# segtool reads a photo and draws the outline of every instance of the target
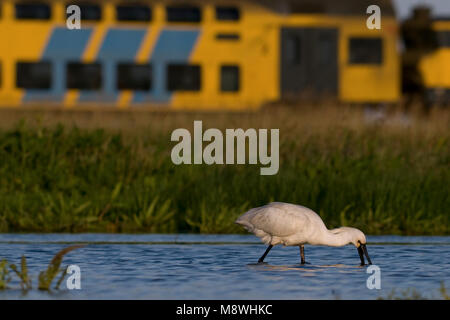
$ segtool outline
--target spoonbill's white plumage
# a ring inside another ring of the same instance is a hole
[[[355,228],[348,227],[344,227],[328,230],[319,215],[310,209],[303,206],[279,202],[273,202],[264,206],[251,209],[237,219],[236,223],[241,225],[249,231],[253,233],[269,246],[258,262],[262,262],[272,247],[278,244],[282,244],[286,246],[299,246],[301,255],[301,263],[305,264],[304,251],[304,244],[333,246],[337,247],[352,244],[357,248],[361,261],[361,265],[365,265],[364,256],[365,255],[370,265],[371,263],[366,247],[366,239],[364,233]]]

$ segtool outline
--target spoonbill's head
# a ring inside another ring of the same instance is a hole
[[[372,264],[371,260],[368,254],[368,252],[366,246],[366,238],[363,232],[358,229],[350,227],[341,227],[339,232],[345,232],[348,237],[349,241],[349,243],[352,243],[357,248],[359,256],[361,261],[361,265],[365,264],[364,256],[367,258],[368,264]]]
[[[353,237],[352,238],[352,242],[356,247],[361,261],[361,265],[365,265],[364,254],[367,259],[369,265],[373,264],[372,263],[370,257],[369,257],[366,245],[366,238],[363,232],[358,229],[354,228],[351,228]]]
[[[356,246],[357,248],[361,246],[366,244],[366,238],[363,232],[360,230],[356,228],[346,227],[344,227],[349,235],[350,237],[350,242]]]

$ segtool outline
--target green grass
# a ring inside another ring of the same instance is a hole
[[[408,127],[354,124],[351,120],[334,119],[319,113],[305,116],[300,112],[281,110],[276,116],[262,113],[246,115],[205,115],[203,128],[280,128],[280,170],[276,176],[260,176],[259,171],[260,165],[186,165],[176,166],[171,162],[170,153],[175,143],[170,142],[170,133],[177,127],[192,129],[193,119],[203,119],[198,115],[156,115],[144,125],[138,127],[97,129],[77,124],[42,125],[26,121],[0,130],[0,232],[179,232],[228,233],[245,232],[232,222],[249,208],[262,205],[272,201],[283,201],[301,204],[310,207],[321,215],[328,227],[345,225],[357,227],[369,234],[438,235],[450,235],[449,193],[450,171],[450,132],[447,121],[440,125],[433,123],[419,124]]]

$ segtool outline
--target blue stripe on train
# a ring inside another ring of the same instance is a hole
[[[96,60],[101,63],[102,67],[103,88],[100,92],[83,90],[80,95],[79,100],[83,102],[90,101],[96,102],[101,101],[113,102],[117,100],[119,91],[118,91],[116,83],[116,67],[118,62],[133,62],[138,51],[147,29],[137,29],[113,28],[108,30],[107,34],[98,53]]]
[[[49,90],[31,89],[27,89],[23,97],[23,102],[36,101],[63,101],[65,90],[65,65],[67,61],[80,60],[82,55],[89,40],[92,30],[91,28],[76,30],[71,30],[64,28],[54,28],[45,48],[41,56],[40,61],[48,61],[52,63],[52,85]]]
[[[134,103],[149,102],[149,101],[161,103],[165,103],[169,102],[172,95],[171,92],[167,90],[166,67],[168,63],[187,63],[199,35],[199,30],[163,30],[160,34],[150,58],[150,62],[152,66],[152,88],[150,92],[135,92],[132,102]]]

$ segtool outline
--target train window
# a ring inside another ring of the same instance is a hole
[[[221,7],[216,7],[216,19],[222,21],[238,21],[240,18],[240,12],[238,8],[234,7],[223,7],[219,6]]]
[[[31,89],[50,89],[52,76],[51,63],[49,62],[17,62],[16,67],[16,85],[18,88]]]
[[[28,3],[24,2],[25,3],[15,3],[15,15],[16,19],[28,19],[45,20],[49,20],[51,17],[51,9],[49,4],[44,3],[32,2]]]
[[[356,37],[350,39],[349,58],[349,64],[382,64],[383,48],[382,38],[360,38]]]
[[[88,3],[81,3],[76,5],[80,6],[79,7],[81,12],[81,20],[94,21],[100,21],[102,16],[102,13],[100,5]],[[66,7],[66,13],[67,17],[71,15],[67,13],[67,8],[72,4],[67,4]]]
[[[202,17],[200,8],[191,6],[171,6],[166,8],[166,15],[167,21],[172,22],[193,22],[197,23],[201,21]]]
[[[167,68],[167,89],[170,91],[175,91],[179,90],[184,91],[199,91],[201,86],[201,69],[199,65],[173,64],[169,64]]]
[[[239,91],[240,83],[239,79],[240,77],[239,67],[234,65],[222,65],[220,71],[220,81],[221,91],[224,92],[235,92]]]
[[[293,1],[290,5],[290,12],[293,13],[301,13],[305,14],[306,13],[311,14],[315,14],[322,13],[326,12],[326,8],[324,4],[316,3],[313,2],[315,1],[305,2],[299,2],[301,1],[295,2]]]
[[[437,35],[438,43],[440,47],[450,47],[450,31],[440,31],[436,33],[438,34]]]
[[[96,90],[101,88],[102,79],[101,70],[101,65],[98,63],[90,63],[68,62],[66,70],[66,87],[69,89]]]
[[[136,4],[137,5],[118,5],[116,8],[116,15],[118,21],[143,21],[141,22],[151,21],[152,17],[152,11],[150,7],[144,5],[140,5]]]
[[[119,63],[117,67],[117,86],[119,90],[147,90],[147,91],[151,89],[151,64]]]
[[[291,64],[292,65],[297,65],[301,63],[301,49],[302,49],[300,36],[292,34],[291,34],[285,37],[283,52],[285,52],[286,56],[285,58],[287,63]]]

